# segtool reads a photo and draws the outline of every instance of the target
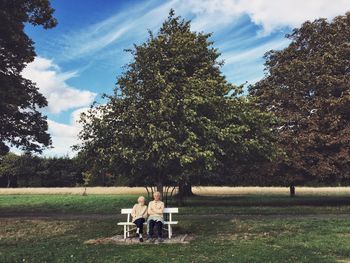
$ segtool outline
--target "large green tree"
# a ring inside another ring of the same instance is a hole
[[[42,25],[45,29],[55,27],[56,21],[52,15],[54,11],[51,7],[49,0],[0,0],[0,154],[8,152],[8,145],[15,146],[27,151],[33,151],[40,152],[43,147],[50,145],[50,137],[46,130],[48,128],[46,119],[38,109],[46,106],[47,102],[44,96],[40,94],[34,83],[27,79],[24,79],[21,75],[23,68],[29,63],[33,61],[35,56],[34,43],[24,31],[25,24],[29,23],[35,26]]]
[[[279,144],[287,154],[287,158],[280,161],[276,167],[276,173],[291,183],[295,183],[312,180],[327,182],[341,181],[349,183],[350,175],[350,40],[350,12],[343,16],[339,16],[330,21],[319,19],[312,22],[306,22],[287,37],[292,41],[288,47],[279,51],[272,51],[266,54],[266,77],[251,88],[249,93],[257,98],[262,107],[276,114],[281,120],[277,127]]]
[[[271,114],[262,112],[255,107],[253,102],[242,95],[242,89],[227,82],[219,69],[223,63],[218,60],[220,54],[209,39],[211,34],[191,32],[190,22],[182,20],[171,11],[169,17],[163,24],[155,37],[150,31],[148,40],[140,45],[135,45],[131,52],[133,60],[126,68],[125,73],[119,77],[114,96],[108,96],[108,104],[94,106],[83,118],[84,129],[80,135],[83,143],[80,147],[90,162],[112,173],[124,174],[128,178],[130,183],[148,186],[157,186],[158,190],[162,190],[164,186],[178,186],[185,190],[191,185],[216,180],[226,163],[239,165],[239,161],[251,154],[267,158],[274,156],[276,152],[272,142],[272,134],[269,128],[274,120]]]

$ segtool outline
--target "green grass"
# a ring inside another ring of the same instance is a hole
[[[9,218],[0,218],[0,262],[167,262],[304,262],[346,262],[350,260],[350,206],[346,197],[305,197],[292,199],[284,197],[258,196],[242,196],[238,197],[196,197],[189,200],[180,209],[180,224],[175,228],[175,233],[190,233],[196,238],[188,244],[134,245],[86,245],[83,241],[100,237],[106,237],[122,233],[115,220],[110,219],[80,220],[49,220]],[[136,196],[73,196],[32,195],[28,196],[0,196],[0,213],[11,213],[24,214],[29,213],[86,214],[91,213],[118,214],[121,207],[130,207],[134,202]],[[208,217],[213,214],[225,214],[225,217]],[[315,215],[311,219],[305,215]],[[292,214],[300,217],[288,217]],[[241,215],[247,215],[244,219]]]
[[[120,213],[120,208],[131,207],[138,196],[128,195],[123,196],[113,195],[90,195],[86,196],[76,195],[0,195],[0,212],[20,212],[24,213],[29,212],[47,212],[70,213]]]
[[[250,195],[248,196],[214,197],[195,197],[188,199],[185,203],[181,204],[181,214],[210,214],[214,213],[231,214],[272,214],[276,213],[299,214],[340,213],[350,213],[350,197],[342,196],[316,197],[318,196],[305,196],[292,198],[285,196],[268,196]],[[0,213],[58,213],[83,214],[87,213],[108,214],[119,214],[121,208],[132,207],[138,197],[134,195],[90,195],[86,196],[74,195],[0,195]],[[168,206],[180,206],[176,201],[171,201]]]

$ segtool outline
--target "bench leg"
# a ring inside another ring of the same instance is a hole
[[[128,224],[127,229],[127,237],[130,237],[130,226]]]
[[[126,231],[127,233],[126,225],[124,225],[124,239],[126,239]]]
[[[171,239],[172,235],[172,229],[170,223],[168,226],[168,238]]]

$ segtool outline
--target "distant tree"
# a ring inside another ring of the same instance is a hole
[[[100,158],[96,158],[93,148],[89,150],[79,152],[76,158],[75,158],[82,171],[90,176],[89,181],[89,185],[106,186],[113,186],[117,182],[122,184],[120,185],[128,185],[128,179],[121,183],[118,179],[118,175],[110,169],[110,164],[108,160],[105,155],[101,154]]]
[[[0,187],[16,187],[17,185],[17,167],[19,156],[13,153],[8,153],[8,154],[1,156],[0,157]]]
[[[243,96],[241,87],[237,87],[227,82],[219,69],[223,65],[218,59],[220,54],[209,39],[211,34],[191,32],[190,22],[182,20],[171,11],[169,17],[163,24],[156,37],[150,31],[148,40],[140,45],[135,45],[133,50],[129,50],[133,56],[133,61],[128,65],[125,73],[118,79],[118,83],[114,96],[107,96],[108,100],[107,105],[95,105],[82,119],[84,128],[80,135],[83,143],[79,148],[92,159],[101,164],[111,173],[124,174],[132,185],[156,186],[159,191],[171,191],[172,187],[178,186],[181,194],[190,194],[191,185],[210,180],[216,181],[220,168],[229,162],[239,166],[240,154],[246,158],[252,151],[258,156],[271,157],[277,152],[273,145],[270,127],[274,120],[272,114],[262,112],[255,107],[255,102]]]
[[[42,158],[42,164],[40,169],[37,173],[37,177],[40,178],[41,186],[46,187],[72,187],[83,184],[84,180],[83,179],[82,169],[77,162],[76,159],[72,159],[67,156],[63,156],[65,157]]]
[[[1,186],[12,187],[18,187],[40,186],[40,177],[38,173],[41,167],[41,158],[40,158],[29,153],[25,153],[21,155],[17,155],[11,152],[4,155],[0,157],[0,170]],[[5,180],[8,182],[4,185]]]
[[[38,157],[28,152],[23,154],[16,159],[15,166],[13,170],[14,176],[16,178],[18,187],[37,187],[41,186],[41,179],[39,175],[39,173],[42,168],[42,158]]]
[[[279,161],[276,167],[276,174],[287,183],[292,184],[313,180],[325,182],[349,182],[350,176],[350,44],[350,12],[343,16],[339,16],[329,22],[325,19],[319,19],[312,22],[306,22],[287,37],[292,41],[288,47],[280,51],[271,51],[266,54],[266,77],[250,88],[250,94],[255,97],[263,108],[276,114],[281,120],[277,126],[279,144],[287,154],[287,158]]]
[[[8,152],[9,148],[6,143],[20,148],[26,151],[32,151],[41,152],[42,148],[51,144],[49,133],[47,133],[47,123],[46,119],[38,109],[47,106],[47,102],[43,95],[39,93],[38,89],[33,82],[21,76],[21,72],[27,64],[33,61],[35,56],[34,43],[27,35],[24,31],[25,24],[29,23],[35,26],[42,25],[45,29],[54,27],[57,21],[52,17],[53,11],[48,0],[1,0],[0,3],[0,155]]]
[[[87,171],[88,172],[83,172],[83,181],[84,191],[82,195],[85,196],[87,196],[87,188],[90,184],[90,183],[92,176],[91,172]]]

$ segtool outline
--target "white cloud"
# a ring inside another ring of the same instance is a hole
[[[82,127],[81,123],[79,123],[80,117],[81,114],[84,113],[89,112],[87,111],[91,108],[87,107],[83,107],[83,108],[78,109],[72,112],[71,115],[71,123],[76,126],[80,128]]]
[[[72,123],[73,124],[66,124],[60,123],[50,120],[48,120],[49,130],[50,134],[54,137],[66,138],[71,141],[76,140],[78,132],[79,132],[79,127],[76,125]],[[58,146],[56,145],[54,144],[54,146]]]
[[[61,72],[60,67],[51,60],[37,56],[34,61],[25,68],[22,73],[23,77],[31,80],[36,83],[41,93],[47,98],[48,102],[47,110],[51,113],[59,113],[69,109],[83,107],[91,104],[96,96],[96,93],[85,90],[80,90],[68,85],[66,81],[77,76],[77,72]]]
[[[193,21],[195,28],[201,29],[219,27],[233,23],[237,17],[245,14],[249,16],[254,23],[262,26],[264,34],[268,34],[277,29],[285,27],[297,27],[307,20],[313,20],[321,17],[326,18],[332,18],[337,15],[341,15],[350,10],[350,0],[334,0],[330,2],[329,0],[241,0],[190,0],[185,2],[190,8],[188,9],[196,15]]]
[[[290,41],[286,39],[281,39],[283,40],[274,40],[244,51],[238,51],[228,52],[224,53],[225,65],[226,66],[235,63],[241,63],[246,61],[253,62],[251,61],[262,59],[264,54],[268,51],[271,50],[275,50],[280,49],[286,46]]]
[[[97,94],[86,90],[81,90],[70,86],[66,81],[72,78],[78,76],[77,72],[62,72],[59,66],[51,60],[41,57],[36,57],[32,63],[28,64],[22,73],[22,76],[35,82],[41,93],[47,98],[48,102],[47,112],[57,114],[67,110],[76,109],[71,114],[70,120],[68,124],[58,122],[48,119],[49,132],[51,136],[53,149],[44,150],[44,155],[49,156],[58,156],[67,155],[72,156],[75,154],[70,147],[78,143],[78,134],[82,128],[78,121],[81,113],[88,110],[88,107],[93,101]]]
[[[52,143],[53,149],[45,150],[44,154],[47,156],[60,156],[65,155],[74,156],[75,154],[71,148],[71,146],[79,143],[78,135],[82,128],[81,124],[79,123],[80,115],[81,113],[85,112],[90,108],[84,107],[85,108],[80,108],[76,110],[71,113],[70,124],[65,124],[61,123],[48,119],[49,132],[52,139]]]
[[[251,18],[254,23],[262,25],[266,34],[276,29],[287,26],[292,27],[297,27],[307,20],[313,20],[321,17],[330,19],[338,15],[343,15],[346,11],[350,10],[350,0],[344,0],[284,0],[275,1],[257,0],[253,1],[245,0],[241,0],[239,4]]]
[[[53,149],[45,150],[44,153],[45,156],[61,156],[66,155],[70,156],[75,155],[70,147],[78,142],[77,137],[80,129],[76,126],[71,124],[65,124],[59,123],[48,119],[49,131],[51,136]]]
[[[63,46],[64,46],[63,55],[68,60],[90,55],[96,53],[110,45],[128,40],[128,45],[144,37],[147,33],[146,29],[153,29],[161,24],[166,17],[169,11],[178,1],[176,0],[169,1],[160,5],[155,5],[156,0],[153,0],[148,2],[138,5],[126,10],[81,30],[65,36]],[[129,46],[122,46],[121,51]]]
[[[350,9],[350,0],[327,0],[211,0],[172,0],[168,1],[152,0],[137,4],[133,4],[114,15],[80,30],[73,32],[62,37],[62,42],[58,45],[59,59],[68,60],[85,57],[89,57],[91,60],[114,61],[110,64],[115,65],[117,56],[120,61],[120,51],[126,48],[132,47],[132,43],[139,43],[144,40],[147,34],[146,29],[157,30],[168,15],[170,8],[175,8],[176,14],[192,20],[192,29],[198,31],[213,32],[217,35],[222,33],[224,35],[234,29],[233,33],[241,29],[236,24],[243,15],[249,16],[253,24],[261,26],[261,32],[256,32],[258,36],[267,35],[274,31],[287,27],[291,28],[300,26],[305,20],[313,20],[321,17],[330,18],[343,14]]]
[[[201,1],[193,0],[187,1],[182,1],[182,4],[188,6],[188,12],[194,14],[194,18],[192,20],[192,28],[195,30],[204,31],[208,32],[213,31],[223,25],[231,24],[239,17],[243,10],[237,8],[236,1],[222,0],[205,0]]]

